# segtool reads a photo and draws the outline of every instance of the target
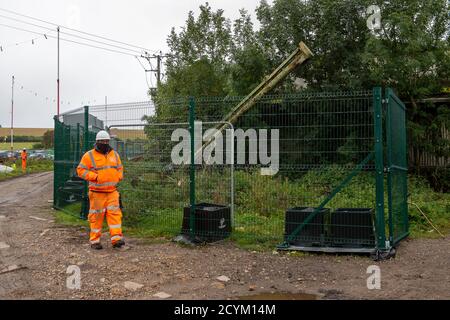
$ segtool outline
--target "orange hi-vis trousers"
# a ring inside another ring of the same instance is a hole
[[[119,202],[119,191],[101,193],[103,192],[95,192],[89,191],[90,209],[88,218],[90,225],[90,240],[91,244],[100,243],[101,234],[105,213],[107,222],[109,227],[112,245],[118,241],[123,239],[122,228],[122,213]]]
[[[22,151],[20,155],[22,162],[22,171],[24,172],[26,171],[27,161],[27,155],[26,151]]]

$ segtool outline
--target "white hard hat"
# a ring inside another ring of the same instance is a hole
[[[101,132],[98,132],[96,137],[96,141],[103,140],[110,140],[110,134],[109,136],[108,132],[104,131],[99,131]]]

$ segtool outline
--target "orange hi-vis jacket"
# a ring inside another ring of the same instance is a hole
[[[89,182],[89,190],[96,192],[112,192],[116,191],[117,184],[123,179],[123,168],[121,160],[117,152],[112,150],[106,155],[99,152],[94,149],[84,154],[77,169],[78,176]]]
[[[27,152],[23,151],[21,153],[21,159],[24,161],[28,160],[27,159]]]

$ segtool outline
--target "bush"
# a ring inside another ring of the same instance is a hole
[[[33,144],[32,149],[44,149],[44,145],[41,143],[35,143],[37,144]]]
[[[31,136],[14,136],[14,142],[41,142],[43,141],[43,137]],[[2,139],[2,142],[9,143],[11,142],[11,136],[7,136],[6,139]]]

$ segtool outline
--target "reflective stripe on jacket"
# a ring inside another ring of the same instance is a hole
[[[77,173],[79,177],[89,182],[89,190],[101,192],[115,192],[117,184],[123,179],[123,168],[121,160],[117,152],[112,150],[107,154],[105,155],[93,149],[85,154],[82,158],[80,163],[77,168]]]

